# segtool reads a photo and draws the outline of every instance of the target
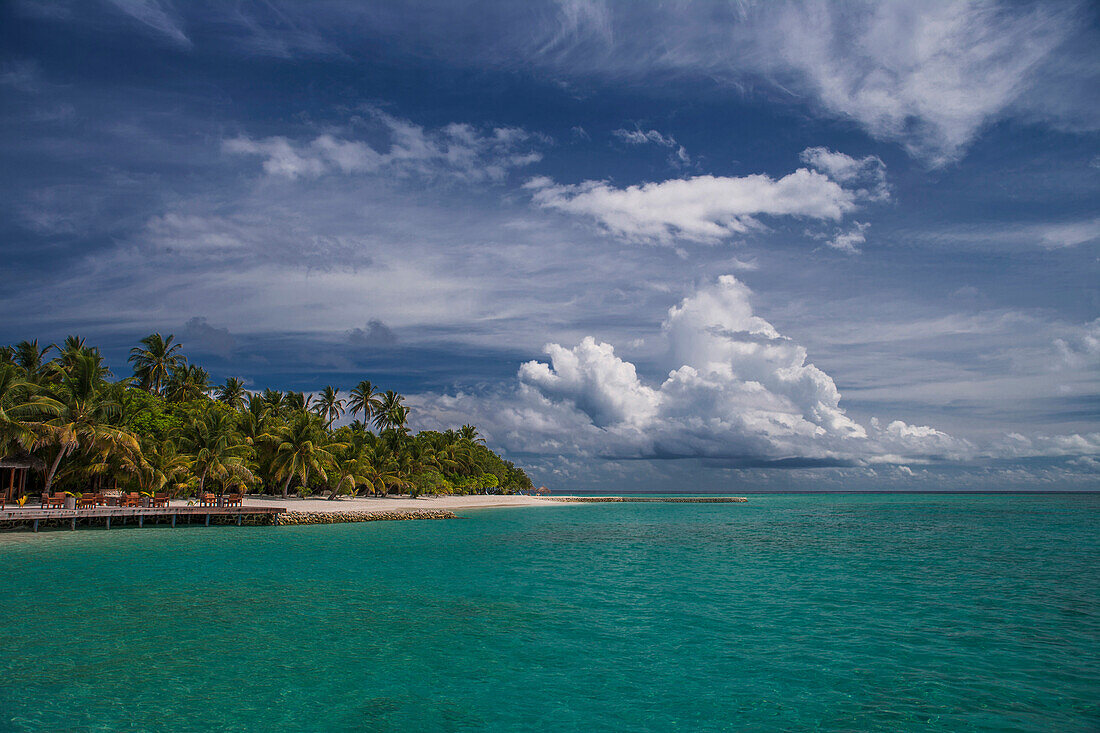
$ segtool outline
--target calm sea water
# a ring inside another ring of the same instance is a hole
[[[1100,728],[1100,496],[772,496],[737,505],[619,504],[469,511],[463,520],[272,528],[151,528],[0,536],[0,730],[596,730],[641,731],[774,730],[1088,731]]]

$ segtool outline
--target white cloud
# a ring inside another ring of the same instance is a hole
[[[670,243],[678,239],[713,243],[732,236],[764,228],[759,216],[790,216],[837,221],[857,208],[858,193],[845,188],[822,173],[801,168],[779,179],[760,174],[741,177],[717,177],[708,175],[617,188],[606,182],[588,181],[574,185],[560,185],[545,177],[536,177],[526,184],[538,206],[594,219],[611,233],[638,241]]]
[[[886,178],[886,166],[878,156],[870,155],[858,159],[843,153],[823,147],[812,147],[804,150],[800,155],[800,159],[809,166],[825,174],[839,183],[850,186],[860,186],[857,196],[875,201],[884,201],[890,199],[890,191]]]
[[[539,52],[535,60],[569,74],[652,79],[667,82],[670,72],[685,72],[746,91],[766,84],[805,99],[826,114],[851,119],[876,138],[900,143],[909,153],[936,167],[958,159],[987,123],[1012,114],[1095,130],[1095,40],[1090,9],[1084,1],[1022,4],[996,0],[924,0],[917,2],[862,0],[771,0],[767,2],[643,4],[624,0],[597,4],[603,10],[595,15],[604,43],[592,43],[592,35],[577,31],[578,15],[571,16],[570,33],[564,33],[565,24],[542,32],[557,38],[553,54]]]
[[[295,149],[294,145],[285,137],[272,137],[257,141],[246,137],[237,137],[224,142],[223,149],[229,153],[260,156],[264,158],[263,168],[266,173],[289,178],[308,177],[317,177],[327,170],[326,162],[320,157]]]
[[[192,43],[182,29],[180,21],[171,10],[170,4],[162,3],[157,0],[109,0],[117,9],[148,27],[164,35],[181,46],[190,47]]]
[[[639,129],[630,130],[624,129],[615,129],[612,134],[625,143],[632,145],[653,144],[670,149],[669,163],[677,167],[683,167],[691,164],[691,159],[685,147],[681,145],[670,135],[666,136],[656,130],[643,131]]]
[[[860,254],[859,246],[866,242],[866,230],[871,226],[867,223],[853,222],[853,227],[847,231],[837,232],[835,236],[827,241],[827,245],[835,249],[851,254]]]
[[[616,355],[613,347],[588,336],[572,349],[553,343],[546,347],[550,363],[528,362],[520,368],[516,390],[482,399],[469,395],[438,397],[421,395],[418,402],[428,423],[447,420],[459,405],[507,450],[622,458],[708,458],[746,465],[838,465],[874,459],[901,462],[960,455],[971,449],[969,444],[932,428],[893,422],[882,430],[875,421],[871,432],[850,418],[840,406],[840,394],[831,377],[807,361],[806,349],[777,332],[773,325],[753,313],[749,288],[732,276],[723,276],[715,283],[702,287],[669,310],[661,331],[667,344],[667,377],[657,385],[646,384],[633,364]],[[525,429],[519,429],[519,415],[524,416]]]
[[[309,142],[294,142],[285,137],[271,137],[259,140],[241,136],[223,141],[223,151],[235,154],[263,157],[263,169],[268,175],[290,178],[316,178],[330,173],[363,174],[383,171],[397,175],[446,176],[469,182],[501,182],[511,169],[526,166],[541,160],[541,153],[529,148],[536,137],[519,128],[502,127],[481,131],[467,124],[452,123],[436,130],[426,130],[421,126],[378,110],[370,110],[371,118],[381,124],[388,148],[384,153],[364,140],[348,139],[329,133],[319,135]]]
[[[1036,236],[1043,247],[1050,249],[1064,248],[1092,242],[1100,239],[1100,218],[1056,224],[1038,225],[1029,229]]]
[[[1084,369],[1090,367],[1095,368],[1100,367],[1100,317],[1082,327],[1075,333],[1071,334],[1064,338],[1056,338],[1053,343],[1059,359],[1056,367],[1067,369]]]
[[[991,452],[994,457],[1017,458],[1060,456],[1081,456],[1087,458],[1094,458],[1100,455],[1100,432],[1060,435],[1048,435],[1042,434],[1029,437],[1016,433],[1010,433],[994,443]]]
[[[1073,16],[1060,7],[1037,5],[1019,13],[1000,3],[940,0],[918,3],[858,3],[851,7],[819,1],[777,7],[767,40],[777,42],[777,53],[769,63],[794,72],[828,110],[856,119],[875,137],[899,141],[912,153],[936,165],[956,159],[986,121],[1000,113],[1028,88],[1030,72],[1071,33]]]
[[[535,388],[548,398],[564,399],[588,415],[596,426],[603,427],[610,425],[644,425],[654,417],[658,404],[658,396],[654,390],[641,384],[634,365],[616,356],[611,345],[597,342],[590,336],[570,350],[555,343],[545,347],[552,363],[526,362],[519,368],[519,381]]]
[[[754,313],[748,287],[730,275],[694,292],[668,311],[661,333],[668,349],[659,360],[669,369],[663,381],[649,381],[639,375],[636,365],[616,354],[612,345],[588,336],[572,349],[558,344],[547,345],[548,362],[531,361],[521,367],[515,387],[485,395],[419,395],[413,398],[419,425],[437,427],[473,420],[494,444],[509,452],[528,454],[537,466],[541,456],[558,466],[580,459],[590,473],[604,470],[584,461],[598,457],[617,466],[621,459],[700,459],[731,468],[898,465],[892,475],[898,478],[936,478],[909,468],[937,464],[980,465],[984,462],[1044,458],[1072,459],[1088,469],[1100,449],[1100,433],[1005,435],[984,447],[931,426],[871,418],[866,427],[852,419],[840,405],[841,396],[832,378],[809,361],[805,348],[779,333],[772,324]],[[1016,477],[1016,483],[1045,474],[1028,469]],[[1050,481],[1066,479],[1069,474],[1051,469]]]

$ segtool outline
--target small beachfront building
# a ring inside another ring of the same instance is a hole
[[[14,460],[2,459],[0,463],[0,495],[8,502],[15,502],[26,490],[27,476],[32,464]]]

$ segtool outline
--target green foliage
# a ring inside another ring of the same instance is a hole
[[[315,401],[301,392],[248,392],[240,379],[231,378],[211,392],[209,373],[188,361],[173,336],[151,334],[129,353],[135,376],[112,382],[99,350],[70,335],[60,347],[29,341],[0,348],[0,458],[30,459],[40,469],[40,484],[63,486],[79,491],[110,486],[149,493],[167,491],[173,495],[253,487],[264,492],[326,493],[330,499],[342,494],[441,494],[510,493],[532,489],[531,481],[521,469],[492,452],[472,424],[456,430],[410,433],[404,396],[392,391],[380,392],[369,380],[362,380],[344,400],[336,387],[325,387]],[[331,427],[345,412],[356,418],[351,425]]]
[[[123,425],[136,435],[162,443],[167,440],[182,427],[188,415],[179,405],[169,405],[160,395],[135,388],[125,388],[120,399],[124,414]]]

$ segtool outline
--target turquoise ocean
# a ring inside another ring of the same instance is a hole
[[[738,730],[1100,731],[1100,495],[753,495],[747,504],[602,504],[465,511],[463,519],[296,527],[137,528],[0,535],[0,730],[402,730],[684,731]]]

